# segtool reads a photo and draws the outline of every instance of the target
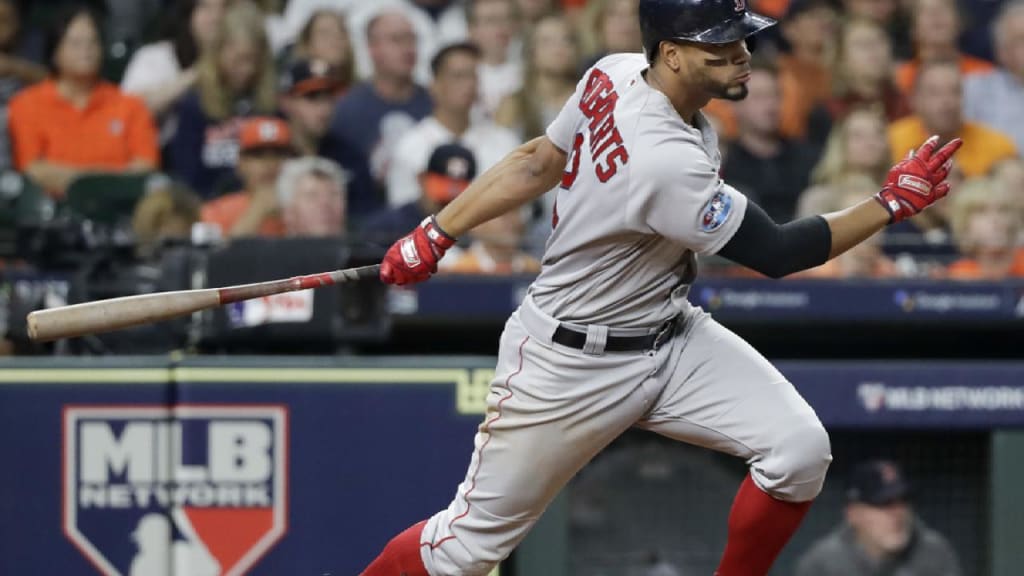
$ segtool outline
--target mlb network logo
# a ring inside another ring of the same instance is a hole
[[[285,534],[287,505],[287,409],[283,406],[251,405],[186,405],[168,406],[128,405],[124,406],[65,406],[63,419],[64,473],[63,525],[65,534],[105,576],[238,576],[249,570]]]

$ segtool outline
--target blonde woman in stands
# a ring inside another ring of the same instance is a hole
[[[197,84],[179,102],[175,109],[178,119],[178,127],[167,148],[168,168],[205,199],[231,189],[238,157],[238,130],[243,117],[259,115],[273,115],[277,108],[277,80],[272,52],[265,30],[263,13],[249,1],[239,1],[232,4],[221,23],[212,44],[203,51],[197,65]]]
[[[166,39],[142,46],[132,57],[128,64],[121,82],[121,87],[125,92],[135,94],[142,98],[154,116],[163,119],[174,106],[195,84],[198,76],[196,64],[203,48],[212,44],[230,0],[183,0],[175,4],[173,15],[166,23]]]
[[[865,107],[877,107],[884,112],[887,121],[891,122],[909,114],[910,110],[907,102],[893,80],[893,62],[891,41],[885,30],[874,21],[862,18],[847,20],[841,29],[832,66],[832,94],[823,105],[814,111],[808,123],[808,138],[813,141],[821,142],[831,129],[831,125],[840,121],[853,109]]]
[[[540,20],[527,40],[524,57],[525,61],[522,89],[502,101],[495,115],[495,122],[515,131],[524,142],[542,134],[575,90],[580,50],[574,31],[568,20],[561,15],[549,15]]]
[[[1022,228],[1022,222],[1019,201],[997,180],[985,176],[968,180],[952,197],[951,220],[954,238],[963,257],[949,265],[946,272],[949,278],[960,280],[998,280],[1024,277],[1024,249],[1018,242]]]
[[[834,126],[828,138],[821,158],[811,173],[811,186],[802,194],[798,203],[797,211],[800,216],[820,214],[826,205],[833,205],[837,185],[850,175],[865,175],[877,182],[884,181],[889,165],[890,156],[886,121],[880,110],[868,107],[854,109],[844,119]]]

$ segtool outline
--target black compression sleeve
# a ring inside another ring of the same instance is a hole
[[[828,260],[832,240],[830,227],[824,218],[817,216],[803,218],[781,225],[776,223],[755,203],[749,202],[740,226],[728,243],[717,254],[772,278],[780,278],[789,274],[819,266]]]

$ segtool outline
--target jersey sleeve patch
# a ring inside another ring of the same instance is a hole
[[[732,211],[733,199],[724,191],[719,189],[705,204],[699,216],[699,224],[701,232],[711,233],[720,228],[728,219]]]

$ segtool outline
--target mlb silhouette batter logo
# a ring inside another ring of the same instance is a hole
[[[163,406],[129,405],[121,406],[64,406],[64,502],[63,521],[65,534],[105,576],[238,576],[250,569],[286,532],[287,494],[287,409],[283,406],[253,405],[193,405]]]

